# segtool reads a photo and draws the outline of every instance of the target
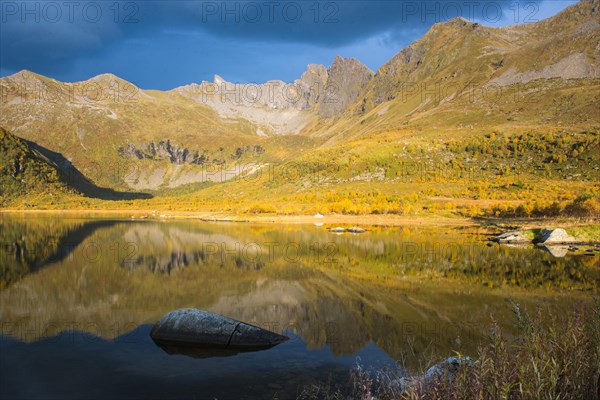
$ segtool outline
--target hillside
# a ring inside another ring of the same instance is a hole
[[[82,82],[62,83],[25,70],[1,79],[0,126],[46,150],[60,170],[67,163],[82,176],[67,182],[89,198],[136,200],[140,202],[108,206],[199,208],[248,212],[312,213],[317,211],[351,213],[410,213],[466,210],[474,216],[502,200],[512,212],[531,214],[537,201],[540,210],[585,196],[600,195],[600,141],[600,47],[599,0],[584,0],[551,18],[532,24],[493,28],[457,18],[434,25],[422,38],[402,50],[374,73],[355,59],[337,57],[329,68],[311,64],[296,82],[271,81],[260,84],[234,84],[216,75],[213,82],[194,83],[165,92],[141,89],[113,75],[104,74]]]
[[[4,129],[0,127],[0,205],[5,205],[15,198],[27,195],[38,197],[51,197],[69,194],[75,194],[60,177],[60,173],[55,166],[40,153],[32,149],[23,141]]]

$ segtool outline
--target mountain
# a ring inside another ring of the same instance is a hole
[[[465,126],[510,128],[516,126],[558,126],[599,129],[600,123],[598,116],[600,65],[600,25],[598,21],[599,0],[581,1],[552,18],[533,24],[495,28],[487,27],[459,18],[436,24],[419,40],[406,47],[380,68],[348,112],[343,114],[346,123],[336,126],[333,134],[343,140],[361,135],[412,126],[416,129],[430,129],[434,126],[452,130],[464,130]]]
[[[228,82],[216,74],[212,83],[204,81],[200,84],[193,84],[177,88],[171,91],[201,104],[210,106],[224,118],[243,118],[256,125],[258,135],[275,134],[298,134],[308,125],[321,117],[330,117],[338,114],[357,98],[367,82],[372,78],[374,73],[356,59],[337,56],[330,68],[326,69],[323,65],[311,64],[298,80],[291,83],[280,81],[271,81],[261,84],[237,84]]]
[[[211,82],[187,85],[166,92],[143,90],[130,83],[111,74],[103,74],[82,82],[64,83],[27,71],[23,71],[0,79],[2,94],[0,124],[17,134],[65,157],[96,185],[121,190],[157,190],[209,182],[220,182],[255,168],[255,164],[280,162],[305,147],[314,147],[317,143],[305,136],[294,138],[307,126],[316,124],[321,116],[334,114],[356,99],[363,82],[372,76],[372,72],[356,60],[337,57],[330,69],[320,65],[310,65],[300,79],[290,84],[274,81],[253,85],[243,85],[231,83],[218,76]],[[155,157],[144,151],[159,148],[181,154]],[[334,93],[328,99],[326,89]]]
[[[161,194],[193,193],[199,199],[222,199],[223,191],[236,192],[236,205],[257,196],[265,201],[288,194],[312,193],[317,185],[345,188],[380,180],[378,187],[399,195],[423,192],[417,185],[399,189],[394,183],[403,174],[401,161],[420,162],[430,166],[467,165],[488,171],[524,170],[525,174],[512,180],[532,179],[527,174],[544,172],[549,179],[568,180],[569,193],[580,191],[584,182],[597,182],[597,171],[593,168],[598,148],[600,89],[600,44],[599,0],[584,0],[549,19],[532,24],[493,28],[459,18],[436,24],[421,38],[403,49],[374,73],[356,59],[337,57],[329,68],[313,64],[294,82],[271,81],[260,84],[235,84],[217,75],[212,82],[195,83],[168,91],[143,90],[113,75],[103,74],[83,82],[63,83],[25,70],[1,79],[0,125],[22,138],[60,156],[80,172],[88,186],[72,185],[93,198],[101,187],[119,192],[143,191]],[[292,163],[298,168],[327,171],[326,178],[295,174],[292,179],[273,179],[259,187],[240,182],[242,177],[278,170],[282,164]],[[489,196],[483,188],[465,183],[435,190],[445,196]],[[526,195],[522,192],[509,195],[518,198]]]
[[[141,147],[167,140],[188,151],[202,153],[219,163],[236,154],[236,150],[262,144],[261,139],[256,132],[257,128],[248,121],[240,118],[221,118],[217,112],[210,107],[173,93],[141,90],[134,85],[111,75],[105,74],[83,82],[67,83],[58,82],[27,71],[21,72],[1,79],[2,97],[0,124],[22,138],[32,141],[63,156],[99,186],[128,190],[135,189],[155,189],[165,182],[186,183],[191,179],[186,174],[194,174],[198,168],[187,165],[162,164],[148,161],[144,167],[133,166],[131,160],[123,156],[123,150],[130,145]]]

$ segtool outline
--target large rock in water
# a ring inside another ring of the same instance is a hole
[[[571,236],[563,229],[559,228],[550,230],[548,229],[543,229],[541,232],[541,236],[540,243],[547,244],[551,244],[576,243],[579,241]]]
[[[241,351],[255,351],[269,348],[286,341],[288,337],[239,321],[221,315],[198,309],[189,308],[172,311],[160,319],[154,326],[150,334],[152,340],[169,353],[181,353],[198,357],[203,357],[235,354]]]

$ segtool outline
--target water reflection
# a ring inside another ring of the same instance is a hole
[[[154,343],[168,354],[173,355],[182,355],[199,359],[219,357],[230,357],[242,353],[247,353],[267,350],[264,348],[246,350],[237,348],[212,348],[197,346],[170,345],[162,343]]]
[[[378,359],[393,360],[401,359],[410,367],[419,367],[428,353],[451,354],[454,349],[470,355],[488,332],[491,313],[510,335],[512,318],[505,294],[486,287],[574,287],[580,289],[597,289],[599,277],[598,255],[557,258],[538,249],[488,246],[484,234],[433,229],[376,229],[361,235],[333,235],[323,227],[163,221],[90,220],[63,218],[28,218],[3,216],[0,227],[3,241],[0,300],[0,320],[2,324],[2,388],[12,388],[34,361],[50,362],[54,357],[63,361],[55,367],[73,373],[79,363],[89,366],[89,373],[96,371],[84,358],[123,372],[123,376],[110,378],[130,389],[153,388],[159,392],[157,377],[182,376],[183,393],[198,387],[191,382],[192,371],[215,371],[210,384],[229,386],[232,379],[241,385],[243,359],[253,372],[262,371],[255,363],[265,363],[265,379],[243,381],[249,385],[277,385],[289,389],[295,384],[294,373],[309,377],[327,365],[340,373],[360,355],[364,358],[376,353]],[[212,363],[210,369],[188,369],[190,361],[168,361],[164,371],[160,365],[169,356],[147,339],[148,326],[171,310],[188,307],[204,309],[277,332],[290,332],[297,340],[257,354],[240,354]],[[568,307],[569,297],[549,292],[547,297],[523,295],[518,301],[558,308]],[[65,335],[97,338],[71,347],[62,344]],[[129,336],[137,338],[132,346],[120,345]],[[53,375],[47,371],[36,376],[43,380]],[[6,383],[5,373],[10,371],[11,383]],[[47,382],[61,395],[58,386]],[[283,361],[286,371],[278,371]],[[289,358],[297,364],[285,364]]]
[[[149,336],[151,325],[143,325],[112,341],[76,331],[69,331],[31,343],[24,343],[4,336],[0,342],[2,350],[0,384],[0,394],[3,398],[98,399],[133,398],[156,399],[191,399],[195,398],[242,399],[294,399],[301,386],[329,378],[343,385],[347,384],[348,371],[355,365],[357,356],[363,362],[375,367],[393,366],[395,362],[374,345],[368,345],[352,357],[336,357],[327,346],[317,350],[307,351],[306,344],[297,336],[276,348],[253,353],[242,353],[229,357],[217,357],[200,359],[179,355],[170,355],[154,345]]]

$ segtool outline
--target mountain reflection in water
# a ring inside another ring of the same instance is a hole
[[[2,325],[0,394],[4,397],[110,398],[119,393],[123,397],[193,397],[242,398],[240,390],[250,398],[292,398],[299,385],[331,377],[337,382],[347,382],[348,370],[359,359],[372,367],[401,360],[407,368],[419,368],[433,354],[451,355],[454,350],[471,355],[489,330],[491,314],[510,335],[513,320],[506,295],[486,288],[490,283],[529,287],[550,280],[557,285],[596,285],[598,271],[592,267],[599,256],[556,258],[540,249],[487,247],[484,234],[443,229],[377,229],[361,235],[332,235],[324,227],[168,221],[136,221],[11,217],[3,215],[1,229],[2,236],[0,310]],[[292,335],[294,340],[268,350],[225,357],[198,359],[165,353],[148,338],[150,326],[169,311],[186,307],[204,309],[277,332]],[[542,304],[559,309],[568,306],[566,297],[549,292],[547,297],[521,295],[511,294],[524,304]]]

